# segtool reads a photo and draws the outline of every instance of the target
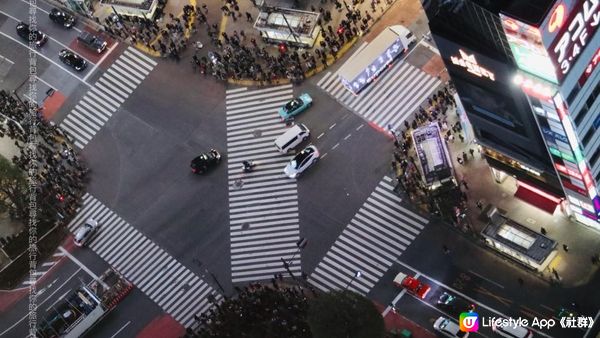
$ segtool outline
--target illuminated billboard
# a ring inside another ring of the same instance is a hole
[[[555,68],[542,43],[542,38],[539,30],[535,27],[526,24],[507,16],[500,14],[502,25],[517,66],[522,70],[537,76],[553,83],[558,83]]]
[[[553,36],[552,41],[546,45],[546,49],[550,58],[557,69],[556,73],[559,83],[568,74],[572,67],[595,34],[600,23],[600,1],[596,0],[579,0],[568,13],[565,5],[559,4],[550,14],[550,19],[544,28]]]

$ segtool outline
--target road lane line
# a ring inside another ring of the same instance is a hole
[[[55,39],[51,36],[49,34],[45,34],[48,38],[64,48],[72,51],[75,52],[75,51],[71,49],[71,48],[59,41]],[[1,10],[0,9],[0,13],[1,13],[12,19],[18,23],[23,21],[15,17]],[[77,54],[81,57],[87,61],[88,63],[93,64],[90,60],[84,57],[80,54]]]
[[[128,321],[125,325],[120,328],[117,332],[110,337],[110,338],[114,338],[116,336],[132,322],[130,321]]]
[[[459,295],[473,303],[478,305],[487,310],[497,315],[501,316],[505,318],[509,318],[511,317],[497,310],[493,309],[493,308],[478,301],[441,282],[427,275],[420,272],[413,267],[397,259],[396,263],[420,274],[437,284]],[[538,330],[528,327],[530,329],[540,335],[548,338],[552,338],[552,336],[545,334]]]
[[[346,137],[345,136],[343,140],[346,140],[351,137],[351,134],[348,134]]]
[[[109,289],[108,285],[105,282],[101,281],[99,277],[95,274],[86,266],[80,261],[72,255],[66,250],[61,246],[57,248],[62,252],[70,259],[93,278],[101,284],[102,284],[105,289]]]
[[[504,286],[485,277],[471,270],[469,270],[467,271],[474,275],[486,281],[503,289],[505,288]]]
[[[336,125],[336,123],[335,123],[329,127],[329,130],[332,130]]]
[[[115,43],[112,47],[108,49],[104,55],[93,67],[83,79],[84,81],[87,80],[103,62],[112,52],[119,44],[118,40],[117,42],[116,40]]]
[[[67,73],[89,87],[93,87],[89,83],[84,80],[62,66],[55,61],[46,56],[38,51],[34,49],[32,49],[27,45],[20,41],[3,32],[0,32],[0,34],[10,39],[19,44],[27,49],[32,51],[34,52],[51,63],[60,68]]]
[[[324,133],[322,133],[316,138],[319,139],[323,136],[324,136]]]
[[[362,124],[355,129],[357,131],[361,129],[364,125],[365,124]]]
[[[50,310],[50,308],[51,308],[57,303],[63,299],[70,291],[71,293],[71,290],[67,290],[64,294],[57,298],[58,299],[51,304],[51,305],[46,308],[46,311]]]
[[[332,148],[331,150],[334,150],[341,144],[337,143],[336,143]]]
[[[595,324],[597,322],[598,318],[600,315],[600,309],[596,315],[593,320]],[[590,331],[592,328],[591,326],[586,332],[582,338],[587,338],[588,334],[589,336]]]
[[[80,271],[81,271],[81,268],[76,271],[51,294],[44,300],[37,305],[38,308],[42,305],[57,292],[72,278]],[[26,314],[26,315],[16,322],[11,326],[2,332],[0,333],[0,337],[2,336],[12,329],[24,320],[29,317],[29,314]]]

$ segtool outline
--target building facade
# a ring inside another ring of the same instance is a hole
[[[433,0],[424,2],[432,33],[478,141],[482,146],[493,173],[499,181],[506,174],[516,177],[519,187],[517,196],[552,213],[558,204],[579,222],[600,229],[600,200],[597,189],[600,178],[600,111],[599,87],[600,34],[596,34],[600,19],[600,1],[596,0]]]

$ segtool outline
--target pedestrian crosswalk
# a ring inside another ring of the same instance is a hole
[[[359,210],[343,232],[336,240],[309,278],[309,282],[323,291],[328,291],[342,289],[350,289],[365,296],[424,228],[428,220],[407,209],[400,205],[401,199],[393,192],[392,179],[386,175]],[[356,276],[359,271],[361,276]]]
[[[257,90],[242,88],[227,91],[226,103],[229,197],[232,282],[253,281],[272,278],[277,273],[287,274],[283,260],[289,264],[289,269],[295,274],[300,272],[300,255],[295,244],[299,239],[299,219],[296,180],[285,176],[283,169],[292,156],[279,153],[274,146],[274,139],[286,130],[286,126],[279,118],[277,110],[293,97],[293,90],[291,84]],[[257,164],[252,173],[242,173],[242,163],[242,161],[253,161]]]
[[[402,123],[422,104],[437,91],[441,83],[438,79],[428,74],[406,62],[393,64],[391,68],[387,70],[373,83],[356,96],[343,86],[336,73],[329,72],[316,84],[327,92],[339,102],[365,119],[383,128],[391,126],[394,130],[399,129]]]
[[[157,63],[133,47],[128,47],[124,52],[105,72],[88,91],[65,119],[60,123],[60,127],[64,129],[81,150],[95,135],[153,69]]]
[[[90,194],[86,194],[83,198],[83,205],[74,219],[69,223],[68,227],[71,232],[75,233],[84,222],[91,218],[97,221],[100,227],[98,232],[87,245],[103,259],[116,269],[164,310],[183,325],[188,328],[194,321],[193,316],[205,312],[212,306],[211,301],[219,301],[223,298],[215,290],[142,233],[134,228]]]

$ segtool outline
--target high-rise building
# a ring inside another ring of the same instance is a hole
[[[600,21],[600,0],[424,0],[424,5],[433,37],[437,45],[470,123],[497,180],[507,175],[514,176],[518,182],[517,196],[552,213],[558,204],[578,221],[592,227],[600,228],[600,200],[597,189],[600,178],[600,69],[600,36],[597,32]]]

